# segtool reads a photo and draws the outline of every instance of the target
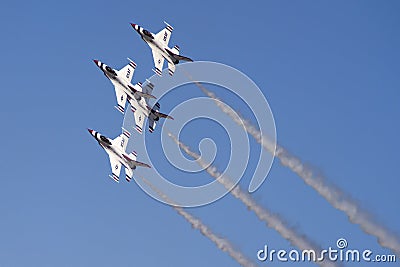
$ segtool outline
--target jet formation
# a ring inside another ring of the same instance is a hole
[[[94,60],[95,64],[101,69],[106,77],[111,81],[114,86],[117,100],[117,105],[116,107],[123,115],[125,111],[126,101],[128,101],[134,114],[136,129],[141,135],[145,118],[148,118],[149,122],[149,131],[153,132],[159,118],[165,118],[174,119],[170,116],[159,112],[160,104],[157,102],[152,109],[149,103],[149,99],[156,97],[151,94],[154,86],[151,82],[147,82],[146,86],[143,89],[141,81],[132,86],[131,82],[136,65],[132,60],[127,66],[126,66],[120,70],[116,70],[98,60]]]
[[[137,66],[135,62],[128,58],[129,63],[120,70],[116,70],[97,59],[93,60],[96,65],[110,81],[113,84],[117,101],[116,109],[125,115],[127,101],[129,103],[134,116],[135,128],[138,133],[142,134],[144,124],[146,119],[148,120],[148,128],[150,133],[154,132],[156,125],[160,118],[173,119],[171,116],[160,112],[160,103],[156,102],[153,106],[150,103],[150,99],[157,99],[152,93],[155,86],[150,81],[146,80],[145,85],[140,82],[132,84],[133,75]],[[136,160],[138,154],[134,151],[127,153],[127,146],[132,133],[122,127],[122,132],[118,137],[111,139],[92,129],[88,129],[89,132],[108,155],[111,167],[111,175],[108,176],[118,183],[120,179],[121,167],[125,168],[126,181],[130,182],[133,176],[133,172],[137,166],[150,168],[152,166]],[[165,22],[166,27],[157,34],[153,34],[140,26],[132,23],[131,26],[139,33],[142,38],[151,48],[155,67],[154,72],[161,77],[164,60],[167,60],[169,73],[172,77],[175,71],[175,65],[182,61],[194,61],[191,59],[179,54],[179,48],[176,44],[172,49],[167,46],[169,42],[173,28]]]

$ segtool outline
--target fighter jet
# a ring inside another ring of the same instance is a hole
[[[113,140],[108,138],[96,131],[88,129],[89,133],[96,139],[101,147],[106,151],[109,156],[111,166],[112,174],[108,176],[114,180],[114,181],[119,182],[119,178],[121,170],[121,165],[125,166],[126,181],[130,182],[133,176],[133,170],[135,170],[137,166],[146,167],[150,168],[150,165],[137,161],[136,162],[137,155],[135,151],[128,154],[126,153],[126,149],[130,135],[130,133],[123,129],[123,133],[119,136]]]
[[[123,114],[125,111],[126,100],[130,103],[131,109],[134,113],[135,123],[137,132],[142,133],[143,125],[146,117],[149,117],[149,131],[153,132],[155,128],[156,124],[160,117],[173,119],[172,117],[159,112],[160,104],[156,103],[153,108],[150,108],[149,99],[151,98],[155,98],[152,93],[154,86],[151,82],[147,81],[146,85],[142,88],[142,82],[132,86],[131,81],[136,65],[132,60],[130,63],[122,69],[120,71],[113,69],[104,63],[98,60],[94,60],[95,64],[102,70],[105,75],[114,85],[118,104],[117,109]]]
[[[111,81],[114,86],[118,105],[116,108],[123,114],[125,110],[126,101],[128,100],[130,104],[140,98],[156,98],[155,96],[143,93],[142,90],[142,84],[139,82],[134,85],[130,84],[136,67],[136,65],[132,60],[128,59],[130,63],[120,70],[116,70],[98,60],[93,60],[96,65],[101,69],[106,77]]]
[[[131,23],[131,26],[139,33],[142,38],[150,47],[152,51],[155,68],[155,73],[161,76],[164,63],[164,59],[166,59],[168,63],[168,69],[171,76],[175,73],[175,64],[178,64],[180,60],[187,61],[194,61],[186,56],[179,55],[179,48],[176,44],[171,50],[168,45],[173,29],[174,28],[165,22],[166,26],[165,28],[156,34],[154,34],[136,24]]]
[[[173,117],[163,113],[159,112],[160,106],[159,101],[151,108],[147,98],[142,97],[136,101],[131,103],[131,109],[134,115],[135,123],[136,124],[135,128],[141,135],[145,119],[147,117],[149,122],[148,125],[150,133],[153,133],[156,126],[156,124],[159,120],[161,118],[173,119]],[[147,84],[143,88],[143,93],[147,94],[151,94],[154,87],[151,82],[147,81]]]

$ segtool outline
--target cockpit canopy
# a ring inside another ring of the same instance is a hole
[[[143,34],[151,38],[152,40],[153,38],[153,37],[151,33],[145,29],[143,29]]]
[[[100,137],[101,141],[111,146],[111,141],[110,143],[109,139],[104,136],[101,135]]]
[[[116,73],[111,67],[107,66],[105,68],[107,72],[108,72],[116,76],[117,74]]]

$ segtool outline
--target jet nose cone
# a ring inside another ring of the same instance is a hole
[[[95,59],[96,60],[93,60],[96,65],[98,66],[98,63],[99,61]]]
[[[93,135],[93,130],[88,128],[89,129],[87,129],[89,133]]]
[[[133,23],[131,23],[132,28],[136,30],[138,30],[138,25]]]

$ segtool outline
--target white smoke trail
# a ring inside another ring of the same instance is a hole
[[[303,163],[301,159],[293,155],[286,149],[278,145],[276,147],[276,151],[273,150],[273,145],[267,137],[261,135],[260,131],[253,126],[250,122],[242,118],[238,119],[238,113],[232,114],[232,111],[226,108],[221,100],[199,83],[196,83],[198,86],[206,95],[215,100],[216,105],[225,113],[231,117],[240,127],[244,126],[246,131],[255,138],[256,141],[266,150],[275,155],[283,166],[287,167],[303,179],[305,183],[313,188],[335,208],[344,212],[351,223],[358,224],[365,233],[376,237],[380,245],[391,250],[400,257],[400,241],[398,236],[374,220],[372,215],[364,209],[353,199],[342,190],[336,186],[328,183],[324,177],[310,167]]]
[[[254,212],[258,218],[266,223],[268,227],[275,229],[279,234],[293,245],[302,250],[314,250],[318,254],[322,250],[305,236],[298,233],[294,229],[289,227],[278,215],[267,210],[256,202],[249,194],[244,191],[237,185],[230,192],[234,197],[242,201],[248,209]],[[177,139],[172,133],[168,133],[169,137],[177,144],[203,168],[214,178],[229,190],[233,185],[232,181],[227,177],[218,172],[217,168],[204,162],[198,154],[190,150],[190,148]],[[315,262],[321,266],[338,266],[331,261],[324,261],[322,262]]]
[[[234,248],[230,241],[225,238],[220,237],[213,233],[213,231],[200,220],[187,212],[181,207],[176,206],[172,206],[176,211],[180,215],[184,218],[190,223],[193,228],[199,230],[201,234],[211,240],[217,247],[219,249],[224,252],[228,253],[231,258],[232,258],[242,266],[247,267],[254,267],[258,266],[249,259],[240,251]],[[167,195],[162,192],[152,184],[146,179],[142,177],[140,177],[148,186],[167,202],[171,203]]]

